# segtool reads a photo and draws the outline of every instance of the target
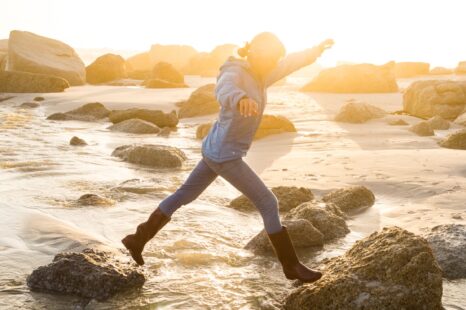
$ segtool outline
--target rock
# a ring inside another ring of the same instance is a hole
[[[443,276],[451,280],[463,278],[466,278],[466,226],[461,224],[446,224],[444,225],[439,225],[432,228],[430,232],[424,235],[424,238],[428,241],[439,264],[443,272]]]
[[[8,53],[0,51],[0,71],[5,71],[7,66]]]
[[[283,308],[287,310],[302,309],[424,309],[442,309],[442,273],[426,240],[419,236],[398,227],[385,227],[382,231],[373,233],[369,236],[356,242],[353,247],[341,256],[330,259],[325,263],[322,278],[318,281],[311,284],[305,284],[293,290],[285,299]]]
[[[417,76],[421,75],[425,75],[429,74],[430,65],[429,63],[419,62],[399,62],[395,64],[395,76],[398,78],[405,78]]]
[[[157,63],[162,62],[166,62],[171,64],[175,69],[180,71],[186,66],[190,59],[198,53],[196,49],[188,45],[171,45],[153,44],[149,52],[149,59],[150,61],[148,69],[152,69]]]
[[[157,126],[149,122],[139,119],[136,118],[132,119],[128,119],[113,125],[107,128],[113,131],[118,131],[130,133],[141,134],[154,134],[160,132],[160,128]]]
[[[45,100],[45,98],[41,96],[38,96],[33,99],[35,101],[40,101],[38,102],[43,101]]]
[[[410,125],[407,122],[402,119],[398,118],[400,119],[393,119],[388,121],[388,124],[392,126],[401,126]]]
[[[215,84],[208,84],[203,86],[202,86],[191,93],[190,97],[185,101],[178,104],[179,108],[178,113],[178,118],[186,118],[217,113],[218,113],[220,109],[220,105],[217,101],[214,94]]]
[[[149,79],[145,81],[144,81],[143,85],[147,88],[185,88],[189,87],[185,84],[183,83],[176,83],[163,80],[159,79]]]
[[[419,136],[433,136],[434,134],[434,132],[430,125],[430,123],[426,121],[422,121],[414,125],[410,126],[409,130],[418,135]]]
[[[113,254],[93,249],[87,248],[80,252],[65,252],[57,254],[54,258],[52,263],[35,269],[27,278],[27,284],[30,289],[34,291],[40,291],[52,293],[72,294],[87,298],[93,298],[99,301],[103,301],[118,293],[129,289],[142,287],[145,281],[145,277],[143,273],[116,259]]]
[[[335,117],[335,121],[339,122],[358,123],[363,123],[369,120],[377,118],[381,118],[387,114],[384,110],[366,103],[355,101],[350,100],[342,106],[339,112]]]
[[[313,201],[305,202],[292,209],[285,215],[284,219],[290,220],[295,219],[305,219],[311,222],[324,236],[324,241],[332,240],[333,239],[343,237],[350,231],[344,219],[325,208],[324,204]]]
[[[424,80],[414,82],[408,87],[403,95],[403,106],[405,111],[414,116],[427,119],[433,116],[438,115],[446,119],[451,120],[455,119],[463,110],[466,105],[466,82],[443,80]]]
[[[127,75],[126,70],[126,63],[124,59],[119,55],[108,53],[97,58],[93,63],[86,67],[86,78],[88,83],[93,84],[98,84],[108,82],[115,80],[126,78]]]
[[[166,167],[170,168],[175,167],[180,167],[187,157],[183,151],[175,147],[162,145],[146,144],[139,145],[133,144],[135,145],[125,145],[118,147],[113,151],[112,155],[121,158],[125,161],[136,164],[140,164],[155,167]]]
[[[180,84],[184,84],[184,76],[172,65],[170,63],[161,61],[154,66],[152,70],[152,74],[151,78],[153,79],[157,79],[168,82],[173,83]]]
[[[288,186],[278,186],[270,188],[271,190],[277,198],[279,202],[279,212],[287,212],[304,202],[310,201],[314,199],[314,195],[310,189],[304,187]],[[237,210],[246,211],[252,211],[256,209],[250,200],[244,195],[240,195],[231,201],[228,206]]]
[[[106,82],[105,85],[112,86],[140,86],[142,85],[141,81],[136,80],[132,79],[117,79],[119,80],[115,80],[108,82]]]
[[[23,103],[18,107],[23,108],[36,108],[40,106],[41,105],[37,102],[32,101],[30,102],[25,102]]]
[[[0,71],[0,92],[13,93],[39,93],[62,92],[67,88],[70,87],[69,83],[64,79],[56,76],[23,72]]]
[[[459,62],[457,68],[456,66],[455,73],[458,74],[466,74],[466,61],[463,61]]]
[[[213,125],[212,121],[207,123],[201,124],[197,127],[196,132],[196,139],[202,139],[206,136],[207,136],[210,130]]]
[[[16,96],[14,96],[3,94],[0,93],[0,102],[8,100],[13,98]]]
[[[143,72],[147,73],[147,74],[145,78],[135,78],[137,79],[141,79],[143,80],[149,78],[154,64],[151,63],[149,52],[142,52],[144,53],[139,53],[130,57],[126,59],[126,66],[128,73],[129,77],[134,75],[134,74],[138,75]],[[136,77],[131,77],[134,78]]]
[[[86,79],[85,65],[73,48],[66,44],[57,40],[44,37],[30,32],[14,30],[10,32],[8,60],[9,71],[19,71],[51,75],[65,79],[72,86],[85,84]]]
[[[367,187],[358,185],[359,186],[351,186],[344,188],[338,189],[330,192],[322,197],[323,202],[331,203],[335,205],[340,209],[345,212],[353,211],[358,209],[371,207],[375,202],[375,196]]]
[[[104,118],[109,116],[110,112],[104,105],[98,102],[88,103],[76,109],[63,113],[55,113],[47,117],[48,120],[69,120],[90,121],[96,121]]]
[[[461,129],[449,135],[439,142],[439,145],[445,148],[455,149],[466,150],[466,129]]]
[[[69,144],[75,146],[82,146],[87,145],[86,141],[76,136],[73,136],[70,140]]]
[[[160,110],[151,110],[147,109],[131,108],[132,109],[120,110],[114,110],[110,112],[109,118],[112,123],[118,123],[126,120],[135,118],[144,120],[154,124],[159,127],[164,127],[166,126],[171,127],[175,127],[178,123],[178,118],[174,110],[169,113],[165,113]]]
[[[453,70],[451,69],[446,68],[442,67],[436,67],[432,69],[431,69],[429,73],[429,75],[446,75],[453,74]]]
[[[231,43],[217,46],[210,52],[201,52],[195,55],[189,59],[188,63],[182,70],[185,74],[194,75],[199,75],[205,77],[215,77],[218,75],[220,66],[231,56],[234,56],[236,49],[239,47]]]
[[[445,130],[450,128],[450,122],[444,119],[440,116],[436,115],[437,116],[434,116],[428,120],[427,121],[432,129],[435,130]]]
[[[454,121],[454,123],[459,125],[466,126],[466,109],[464,112],[457,117]]]
[[[323,234],[313,226],[312,223],[304,219],[299,219],[297,220],[288,220],[282,221],[282,225],[286,226],[293,244],[295,248],[299,248],[315,246],[323,246]],[[265,229],[262,229],[259,233],[248,242],[244,248],[251,251],[256,254],[261,255],[270,254],[274,253],[273,247],[270,241],[267,233]]]
[[[398,86],[393,72],[395,63],[391,62],[382,66],[378,66],[370,64],[342,65],[332,68],[322,70],[317,77],[303,87],[300,91],[319,92],[342,93],[375,93],[398,92]]]
[[[90,206],[110,206],[114,205],[114,201],[110,199],[105,198],[95,194],[83,194],[77,201],[77,205]]]
[[[168,137],[170,134],[172,130],[171,127],[166,126],[166,127],[161,128],[160,132],[157,134],[160,136]]]

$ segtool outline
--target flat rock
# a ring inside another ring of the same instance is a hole
[[[180,167],[187,157],[181,149],[175,147],[163,145],[145,144],[139,145],[136,144],[132,145],[124,145],[117,148],[113,151],[112,155],[120,158],[127,162],[155,167],[165,167],[169,168],[176,167]]]
[[[375,197],[373,193],[367,187],[358,185],[359,186],[351,186],[344,188],[338,189],[330,192],[322,197],[323,202],[331,203],[335,205],[340,209],[345,212],[354,211],[359,209],[371,207],[375,201]]]
[[[383,110],[367,103],[350,100],[342,106],[339,112],[335,117],[335,121],[339,122],[358,123],[363,123],[369,120],[383,117],[388,113]]]
[[[141,134],[155,134],[160,132],[160,128],[152,123],[139,119],[128,119],[108,127],[110,130],[130,133]]]
[[[91,121],[96,121],[105,118],[109,116],[110,112],[104,105],[98,102],[89,103],[82,106],[76,109],[64,113],[58,112],[60,113],[55,113],[47,117],[48,120],[68,120]]]
[[[70,87],[69,83],[64,79],[60,77],[49,75],[15,71],[0,71],[0,92],[13,93],[40,93],[63,92],[66,88]]]
[[[169,113],[165,113],[160,110],[151,110],[147,109],[131,108],[132,109],[120,110],[112,110],[109,116],[110,121],[115,124],[126,120],[135,118],[147,121],[161,128],[166,126],[171,127],[175,127],[178,123],[178,118],[175,110]]]
[[[425,239],[398,227],[385,227],[381,231],[373,233],[369,236],[356,242],[353,247],[343,255],[327,260],[323,268],[323,276],[319,281],[303,285],[293,290],[285,299],[283,308],[287,310],[316,309],[394,309],[443,309],[441,301],[442,297],[442,273],[429,245]]]

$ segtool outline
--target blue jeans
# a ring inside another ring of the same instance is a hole
[[[247,164],[241,157],[236,159],[229,160],[219,163],[213,161],[204,155],[203,157],[197,164],[183,184],[173,193],[160,202],[159,207],[165,215],[170,216],[180,207],[189,203],[196,199],[216,178],[219,175],[230,183],[250,200],[260,213],[263,220],[265,230],[269,233],[274,233],[282,230],[282,225],[280,221],[278,207],[278,200],[276,196]]]

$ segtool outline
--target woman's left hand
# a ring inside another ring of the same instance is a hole
[[[327,39],[323,41],[318,45],[318,47],[321,52],[321,53],[325,50],[333,46],[334,42],[333,39]]]

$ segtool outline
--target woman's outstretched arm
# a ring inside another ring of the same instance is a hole
[[[240,83],[238,73],[234,71],[223,71],[217,81],[215,89],[215,95],[217,100],[221,106],[228,107],[232,109],[236,109],[237,105],[241,98],[246,97],[246,94],[244,90],[239,87]]]
[[[333,40],[329,39],[324,41],[318,45],[314,47],[305,49],[304,50],[288,54],[286,57],[279,61],[277,66],[267,77],[265,82],[266,86],[270,86],[279,80],[299,69],[315,62],[316,59],[322,54],[324,50],[332,46],[333,44]]]

